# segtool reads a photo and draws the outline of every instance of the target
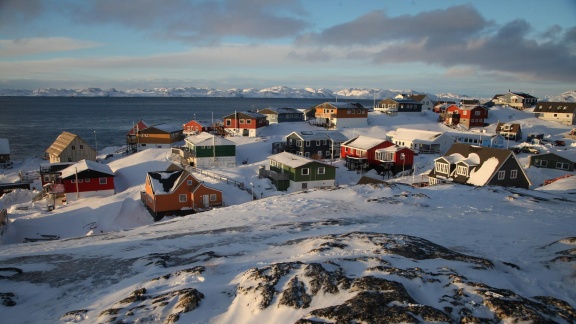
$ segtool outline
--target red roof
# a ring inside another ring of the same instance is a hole
[[[148,126],[145,122],[144,123],[141,119],[128,133],[128,135],[135,135],[137,130],[140,131],[149,127]]]

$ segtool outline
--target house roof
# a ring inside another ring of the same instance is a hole
[[[190,120],[190,121],[184,124],[185,125],[187,125],[194,122],[202,126],[203,127],[208,127],[212,126],[212,122],[207,120]]]
[[[195,187],[191,189],[191,192],[194,193],[200,188],[202,188],[202,187],[207,189],[219,192],[223,192],[222,191],[211,187],[209,187],[200,182],[198,182]]]
[[[235,143],[222,137],[207,133],[203,132],[199,134],[186,137],[185,140],[187,142],[197,146],[211,146],[236,145]]]
[[[154,128],[167,133],[171,133],[183,131],[181,126],[173,125],[174,124],[160,123],[162,124],[158,124],[150,126],[149,128]]]
[[[258,111],[258,113],[264,114],[268,114],[272,113],[277,114],[303,114],[303,112],[297,109],[288,107],[282,108],[277,108],[269,107]]]
[[[326,102],[324,103],[317,106],[317,107],[327,104],[332,106],[338,109],[352,109],[365,108],[362,104],[355,102]]]
[[[542,113],[546,112],[555,113],[569,113],[576,114],[576,102],[538,102],[536,106],[533,111],[535,113]]]
[[[506,126],[510,126],[510,128],[508,131],[516,133],[520,132],[521,128],[521,125],[517,123],[508,123],[498,122],[496,128],[496,132],[500,132],[504,131],[504,127]]]
[[[403,128],[398,128],[397,130],[393,131],[387,133],[387,135],[392,137],[396,140],[415,141],[415,140],[426,141],[434,141],[443,134],[442,132],[411,129]]]
[[[325,164],[326,166],[333,167],[331,165],[302,156],[286,152],[282,152],[268,157],[268,159],[273,160],[282,164],[288,166],[292,168],[297,168],[314,162],[316,163]]]
[[[156,171],[148,172],[147,175],[149,177],[151,186],[154,194],[165,194],[173,192],[182,182],[190,173],[186,171],[181,169],[182,170],[166,171]]]
[[[447,134],[455,138],[462,137],[471,138],[475,138],[479,139],[484,138],[492,138],[500,136],[502,136],[496,133],[476,132],[448,132],[445,134]]]
[[[144,121],[140,120],[135,124],[128,133],[127,135],[135,135],[137,130],[140,131],[149,127]]]
[[[0,154],[10,154],[9,140],[5,138],[0,138]]]
[[[55,155],[60,155],[77,137],[79,138],[80,137],[76,135],[68,132],[62,132],[52,144],[46,151],[47,153]]]
[[[411,149],[404,146],[392,145],[394,146],[392,146],[386,148],[382,148],[375,151],[377,152],[397,152],[404,149],[412,151]]]
[[[529,94],[522,92],[509,92],[515,95],[520,96],[527,99],[537,99],[537,98]]]
[[[231,114],[227,115],[221,118],[223,118],[241,116],[258,119],[265,119],[267,116],[263,114],[257,112],[247,111],[241,111]]]
[[[114,177],[114,173],[108,165],[89,160],[81,160],[69,166],[61,171],[61,176],[63,179],[75,175],[76,173],[80,173],[87,170],[90,170],[109,175]]]
[[[425,99],[427,95],[425,94],[412,94],[408,96],[410,97],[408,98],[410,98],[418,102],[420,102]]]
[[[339,131],[333,130],[325,130],[321,131],[309,131],[293,132],[286,136],[287,137],[294,134],[303,140],[332,140],[336,142],[344,142],[348,140],[346,136]]]
[[[361,135],[357,137],[349,140],[341,144],[344,146],[347,146],[358,149],[367,150],[372,148],[386,141],[386,140],[382,139],[365,136]]]

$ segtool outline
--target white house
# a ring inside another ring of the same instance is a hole
[[[401,128],[396,129],[398,130],[388,132],[386,135],[386,139],[399,146],[404,146],[413,150],[417,153],[428,154],[428,153],[435,154],[444,154],[456,141],[453,137],[442,132],[438,131],[431,131]]]
[[[457,142],[474,145],[485,147],[504,148],[504,138],[502,135],[494,133],[478,132],[448,132],[447,134],[455,138]]]

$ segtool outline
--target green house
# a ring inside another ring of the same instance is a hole
[[[218,136],[204,132],[185,138],[185,144],[187,156],[189,163],[197,167],[231,167],[236,166],[236,145],[234,142]]]
[[[261,170],[260,176],[270,178],[278,190],[292,192],[314,188],[329,187],[335,187],[336,167],[325,163],[301,156],[286,152],[282,152],[268,157],[269,161],[269,170]]]

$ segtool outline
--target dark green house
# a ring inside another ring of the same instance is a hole
[[[204,132],[185,138],[186,154],[189,163],[197,167],[231,167],[236,166],[236,144],[233,142],[222,137]]]
[[[534,155],[530,155],[530,166],[541,167],[543,168],[554,169],[573,172],[576,167],[576,163],[567,156],[560,152],[556,153],[549,153]]]
[[[337,167],[301,156],[286,152],[282,152],[268,157],[269,161],[269,170],[261,168],[259,176],[270,178],[279,191],[287,191],[292,192],[314,188],[331,187],[335,186],[336,168]]]

